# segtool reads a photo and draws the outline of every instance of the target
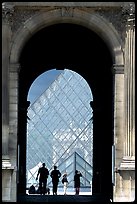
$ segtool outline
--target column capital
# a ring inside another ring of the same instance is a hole
[[[124,74],[124,65],[120,65],[114,64],[112,68],[113,69],[113,73],[116,74]]]
[[[7,24],[11,24],[12,22],[12,18],[14,13],[14,9],[13,5],[12,5],[8,2],[3,2],[2,5],[2,21]]]
[[[134,28],[135,26],[135,3],[133,2],[126,2],[122,7],[122,9],[123,21],[127,23],[126,24],[127,28]]]

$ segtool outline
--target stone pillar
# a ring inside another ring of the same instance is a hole
[[[125,88],[124,89],[124,102],[125,100],[124,106],[125,118],[124,116],[125,123],[124,134],[123,142],[124,146],[122,159],[120,164],[117,169],[119,173],[122,177],[122,194],[120,195],[116,194],[116,201],[120,201],[121,199],[125,202],[129,202],[134,201],[135,197],[135,189],[133,189],[135,185],[134,186],[135,179],[134,181],[135,167],[135,22],[134,11],[135,13],[134,3],[127,3],[123,9],[123,12],[124,18],[126,22],[126,29],[125,44],[124,51],[125,57],[124,84]]]
[[[131,201],[129,200],[130,198],[131,188],[130,184],[131,185],[130,175],[130,171],[126,170],[128,171],[123,170],[125,171],[120,171],[122,176],[122,196],[121,201]]]
[[[14,167],[14,171],[11,178],[11,201],[14,202],[16,201],[17,197],[17,177],[18,171],[17,171],[18,153],[17,147],[18,129],[18,78],[20,67],[21,66],[17,63],[18,64],[10,64],[10,68],[9,73],[10,71],[9,84],[10,91],[9,94],[9,153],[11,160],[12,164]]]
[[[125,49],[125,131],[124,154],[123,159],[120,166],[120,171],[122,172],[123,178],[123,187],[124,197],[125,201],[134,201],[135,199],[135,189],[132,187],[135,186],[135,179],[134,181],[135,175],[135,18],[134,13],[135,11],[134,4],[131,3],[126,9],[126,21],[127,19],[126,28]]]
[[[9,152],[9,91],[10,93],[9,84],[9,61],[11,33],[11,24],[10,20],[12,16],[13,12],[13,10],[11,6],[7,7],[5,2],[2,5],[2,200],[3,202],[7,202],[16,201],[16,199],[11,200],[12,182],[12,176],[14,173],[14,167],[11,161],[11,160]]]
[[[9,96],[9,153],[11,159],[12,157],[12,164],[16,165],[17,146],[17,134],[18,116],[18,77],[19,73],[18,73],[20,69],[20,65],[17,63],[15,64],[10,64],[9,67],[10,68],[9,73],[9,89],[10,87]]]
[[[123,147],[124,131],[124,66],[122,65],[114,65],[113,69],[114,71],[114,136],[115,154],[115,158],[116,158],[115,162],[115,166],[118,168],[121,162],[121,158],[123,157],[123,151],[124,145]]]
[[[126,139],[125,142],[125,147],[124,156],[128,159],[135,156],[135,33],[134,16],[130,15],[130,18],[127,19],[126,40],[125,38],[125,114],[125,125],[126,123],[125,134]]]
[[[115,169],[118,169],[122,160],[123,156],[123,152],[124,144],[123,146],[124,136],[124,66],[122,65],[114,65],[113,69],[114,73],[114,137],[115,155]],[[114,202],[115,200],[115,196],[120,196],[121,194],[121,179],[120,175],[118,171],[113,172],[115,173],[114,194]]]
[[[3,8],[2,13],[2,166],[5,167],[7,166],[8,167],[12,164],[10,164],[8,148],[9,142],[9,82],[9,77],[8,79],[9,73],[9,51],[11,32],[9,20],[9,14],[7,8]]]

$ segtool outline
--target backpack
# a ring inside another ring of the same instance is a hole
[[[29,189],[29,194],[35,194],[36,191],[34,186],[32,184]]]

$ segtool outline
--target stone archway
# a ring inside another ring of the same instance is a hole
[[[43,28],[53,24],[60,23],[67,23],[78,24],[88,28],[92,30],[98,34],[106,43],[110,49],[110,51],[112,54],[114,62],[114,64],[119,65],[123,65],[123,54],[120,42],[120,39],[118,34],[114,27],[105,19],[98,14],[94,13],[90,14],[84,11],[78,10],[80,9],[75,9],[69,8],[66,15],[65,13],[66,8],[62,8],[60,9],[54,10],[47,12],[35,15],[34,16],[34,17],[25,22],[25,23],[17,32],[13,38],[13,42],[11,45],[10,59],[10,63],[18,63],[19,56],[22,49],[24,45],[31,36],[36,32]]]
[[[114,28],[108,21],[97,14],[95,13],[90,14],[84,11],[82,11],[78,9],[72,9],[60,8],[62,9],[57,9],[47,12],[39,14],[33,17],[24,23],[24,24],[17,32],[13,37],[11,44],[10,55],[10,74],[16,76],[14,77],[18,78],[19,64],[19,57],[23,47],[31,36],[39,30],[47,26],[58,23],[66,23],[68,22],[74,24],[78,24],[88,28],[94,31],[95,32],[105,41],[109,48],[112,55],[114,67],[115,75],[115,93],[118,93],[118,97],[114,100],[115,108],[115,118],[117,118],[122,115],[123,115],[123,108],[117,112],[117,109],[118,101],[121,100],[121,104],[123,104],[123,95],[120,94],[118,88],[120,86],[122,86],[122,93],[124,93],[124,89],[123,84],[124,84],[123,65],[123,53],[121,47],[120,40],[116,30]],[[119,124],[118,131],[117,135],[123,133],[123,124]],[[16,90],[18,89],[18,79],[17,81],[13,83],[16,88]],[[16,93],[14,98],[18,97],[17,91]],[[15,98],[15,102],[16,106],[19,104],[17,102]],[[115,125],[118,126],[118,124]],[[67,14],[66,12],[67,9]],[[16,146],[15,149],[17,148]]]

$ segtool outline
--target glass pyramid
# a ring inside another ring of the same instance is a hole
[[[62,174],[67,171],[68,175],[69,185],[72,186],[74,185],[73,177],[76,169],[81,171],[83,176],[81,180],[81,185],[84,187],[90,186],[92,178],[92,172],[93,140],[92,110],[90,106],[90,101],[92,101],[92,93],[90,88],[84,78],[75,72],[67,69],[64,69],[61,73],[53,82],[33,104],[29,107],[28,112],[28,116],[30,119],[27,124],[27,154],[26,171],[27,187],[33,184],[35,185],[37,184],[36,177],[38,169],[44,161],[47,167],[51,173],[54,165],[57,165]],[[52,185],[50,175],[47,182],[50,187]],[[62,186],[61,180],[58,186]]]

